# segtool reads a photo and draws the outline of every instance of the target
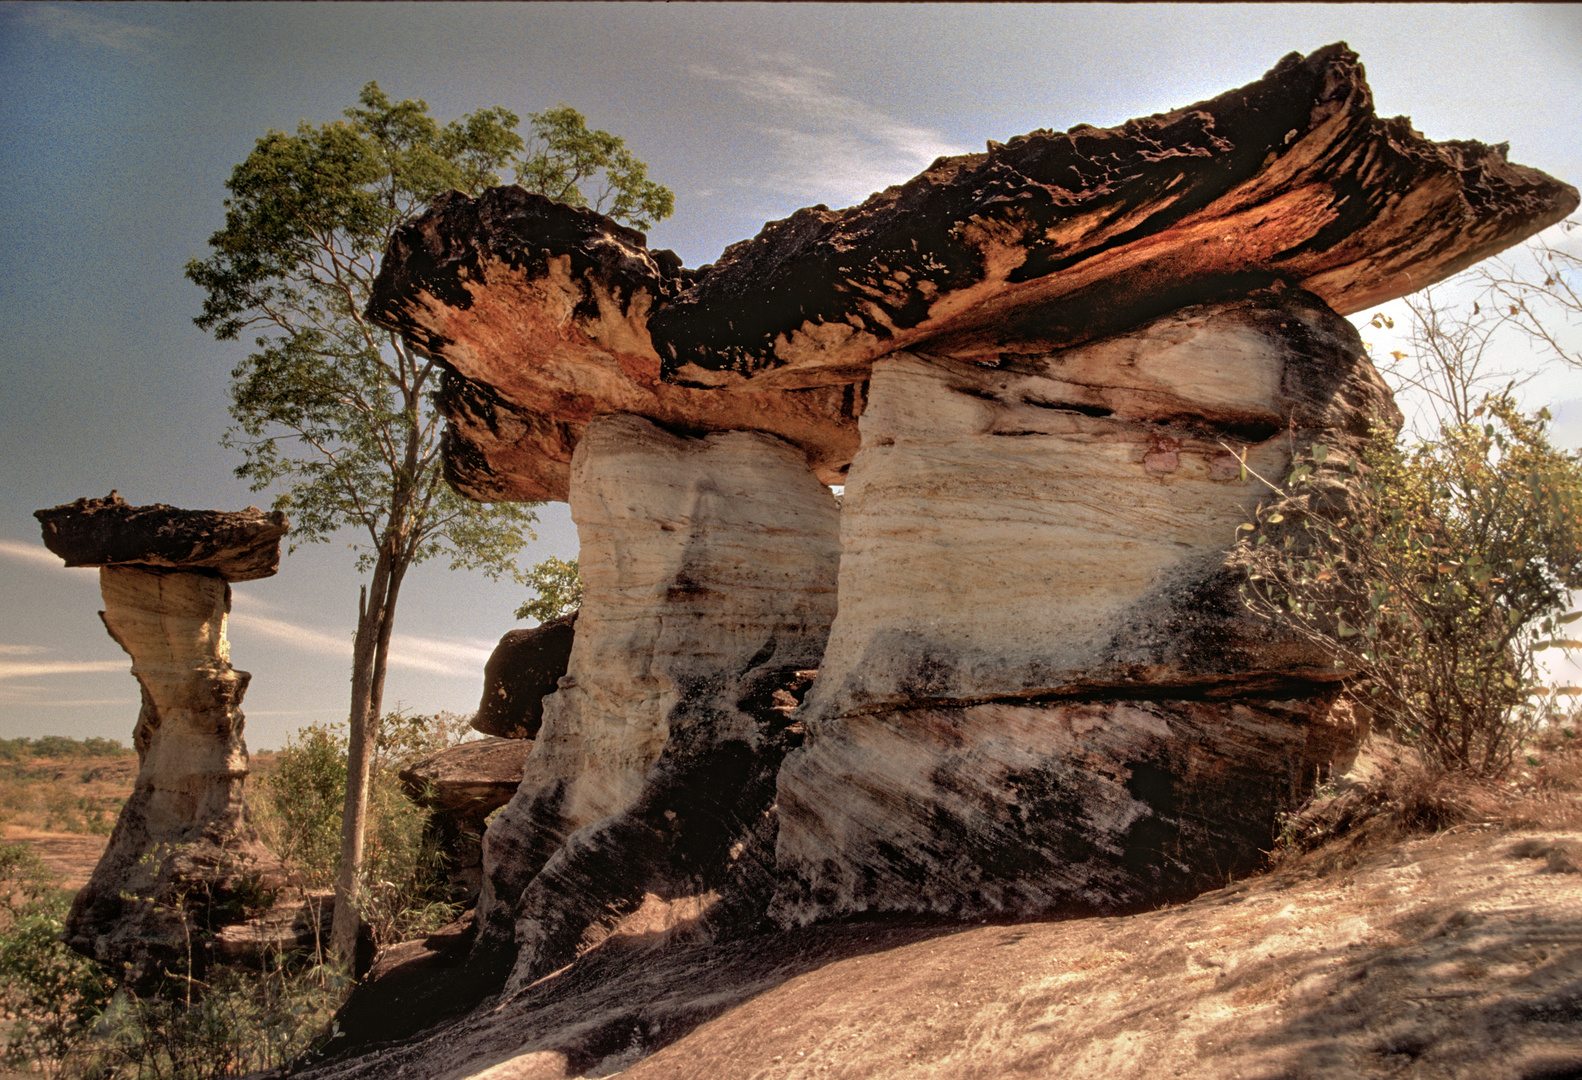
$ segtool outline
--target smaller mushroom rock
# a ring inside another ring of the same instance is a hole
[[[533,744],[529,737],[491,738],[459,744],[419,759],[400,772],[399,777],[408,798],[430,810],[427,829],[444,858],[454,897],[466,903],[476,901],[482,882],[482,839],[488,816],[511,801],[522,779],[524,761]]]
[[[559,679],[566,673],[574,639],[577,612],[571,612],[532,628],[513,630],[503,635],[485,666],[483,695],[471,726],[481,733],[508,739],[533,739],[542,723],[544,697],[555,692]]]
[[[43,544],[69,567],[109,566],[129,564],[194,571],[207,570],[230,582],[262,579],[278,572],[279,542],[290,528],[283,511],[264,512],[251,507],[235,512],[184,510],[162,504],[134,507],[113,492],[103,499],[80,499],[73,503],[34,512],[43,527]]]
[[[136,987],[206,963],[215,932],[269,906],[269,893],[284,881],[279,862],[262,844],[247,816],[242,792],[248,767],[240,702],[251,675],[231,668],[226,630],[231,580],[255,579],[274,573],[287,523],[282,513],[185,511],[163,506],[131,507],[114,495],[39,511],[46,545],[74,566],[101,566],[102,619],[111,636],[131,656],[143,703],[132,740],[139,756],[139,773],[103,856],[85,887],[77,894],[66,922],[65,939],[73,948],[110,966]]]

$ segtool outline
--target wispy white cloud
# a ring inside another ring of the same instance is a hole
[[[0,661],[0,680],[13,678],[109,672],[127,672],[130,667],[130,661]]]
[[[81,44],[97,46],[133,55],[149,55],[148,45],[164,36],[160,30],[116,19],[102,14],[104,6],[77,4],[68,6],[48,4],[30,4],[18,8],[15,15],[21,23],[43,29],[51,38],[66,38]]]
[[[759,108],[766,121],[755,126],[759,131],[779,141],[783,149],[782,164],[763,175],[736,178],[739,182],[802,198],[822,199],[838,206],[859,202],[875,191],[911,178],[940,156],[968,153],[970,149],[950,142],[937,130],[907,123],[836,90],[834,74],[808,64],[791,54],[752,56],[744,66],[730,69],[696,64],[688,69],[693,76],[719,83]]]
[[[40,544],[35,544],[10,540],[0,540],[0,557],[31,564],[37,566],[58,569],[65,569],[61,559]],[[72,568],[79,570],[89,571],[94,568]],[[83,573],[82,577],[87,581],[87,574]]]
[[[0,644],[0,656],[36,655],[50,651],[45,647],[29,645],[12,645]]]
[[[273,606],[240,594],[234,594],[229,634],[253,633],[309,653],[349,661],[352,654],[351,630],[339,633],[305,626],[289,620],[262,614],[263,610],[274,610]],[[456,677],[481,676],[483,666],[492,652],[495,643],[486,641],[441,639],[395,633],[391,641],[390,667]]]

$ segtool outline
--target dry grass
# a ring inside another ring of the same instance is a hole
[[[108,836],[126,799],[130,795],[137,770],[137,758],[131,750],[117,757],[42,757],[0,762],[0,825],[13,825],[42,831]]]
[[[1470,827],[1558,831],[1582,828],[1582,727],[1573,721],[1547,726],[1524,746],[1519,767],[1501,782],[1486,781],[1430,768],[1411,750],[1376,735],[1348,778],[1321,792],[1287,823],[1272,857],[1273,869],[1325,873],[1346,871],[1366,855],[1413,835]]]

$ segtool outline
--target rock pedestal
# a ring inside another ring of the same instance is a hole
[[[248,767],[240,703],[250,676],[231,667],[225,631],[230,604],[229,581],[267,576],[278,563],[278,543],[288,526],[282,513],[184,511],[162,506],[130,507],[113,494],[105,500],[88,500],[38,512],[47,546],[75,566],[100,565],[104,626],[131,657],[143,700],[133,739],[140,771],[102,859],[67,915],[65,939],[73,948],[121,972],[135,985],[157,980],[163,973],[202,969],[212,933],[269,905],[272,891],[284,884],[279,862],[260,842],[248,820],[242,793]]]
[[[1286,289],[1179,311],[1128,334],[1042,355],[1026,347],[1004,368],[902,351],[875,362],[859,450],[844,493],[839,609],[824,664],[803,711],[809,739],[781,770],[776,918],[788,923],[875,910],[975,915],[1091,908],[1108,911],[1192,894],[1224,874],[1249,869],[1267,848],[1276,818],[1311,790],[1316,769],[1343,751],[1350,731],[1325,719],[1343,672],[1246,612],[1224,553],[1274,478],[1284,477],[1292,454],[1321,441],[1339,454],[1357,451],[1371,419],[1391,423],[1395,411],[1353,328],[1310,294]]]
[[[771,857],[754,837],[773,801],[774,776],[792,739],[774,697],[819,661],[834,614],[839,522],[835,500],[808,468],[803,452],[774,436],[741,431],[693,438],[671,434],[645,419],[615,414],[591,421],[573,460],[571,511],[578,528],[584,595],[566,677],[543,703],[543,719],[516,796],[490,827],[485,840],[485,886],[478,913],[485,940],[513,935],[524,951],[517,967],[523,978],[559,964],[590,922],[639,902],[644,894],[695,895],[723,887],[742,857]]]

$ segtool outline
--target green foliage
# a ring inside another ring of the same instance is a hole
[[[311,725],[296,732],[277,756],[275,771],[260,783],[264,800],[255,800],[255,814],[267,835],[268,846],[290,867],[300,874],[307,888],[325,888],[332,883],[339,851],[339,836],[346,781],[346,739],[343,725]]]
[[[1504,393],[1487,397],[1470,422],[1445,425],[1438,439],[1401,450],[1387,434],[1378,434],[1359,461],[1314,445],[1244,529],[1241,553],[1250,570],[1244,594],[1252,610],[1293,628],[1350,673],[1379,719],[1439,766],[1481,776],[1501,776],[1548,703],[1535,655],[1546,648],[1582,648],[1564,629],[1580,615],[1568,611],[1570,590],[1582,587],[1582,458],[1549,445],[1546,412],[1526,417]]]
[[[647,179],[647,167],[624,148],[624,140],[602,130],[588,130],[584,116],[565,105],[530,115],[535,141],[517,169],[517,181],[529,190],[575,206],[586,206],[645,231],[674,212],[674,199],[672,191]],[[590,200],[581,190],[588,184],[594,185],[594,197]]]
[[[327,965],[272,963],[260,972],[221,968],[209,983],[195,984],[194,992],[182,998],[141,997],[124,989],[103,1016],[93,1037],[79,1042],[74,1051],[81,1062],[77,1075],[94,1080],[198,1080],[245,1076],[262,1069],[283,1066],[324,1040],[330,1020],[352,983],[344,969]]]
[[[63,1076],[66,1063],[109,1003],[112,986],[97,965],[75,953],[59,941],[68,904],[33,851],[24,845],[0,845],[0,948],[0,1001],[10,1019],[0,1060],[10,1068],[38,1067],[46,1076]]]
[[[404,796],[397,773],[417,758],[454,744],[470,732],[464,718],[446,713],[428,716],[398,710],[383,717],[377,736],[369,793],[369,829],[363,873],[363,910],[378,945],[390,944],[443,925],[455,918],[456,909],[449,904],[436,850],[425,832],[425,813]],[[274,772],[261,783],[262,797],[255,800],[255,818],[269,845],[310,888],[326,888],[335,878],[346,777],[346,733],[343,725],[312,725],[299,730],[278,754]]]
[[[517,608],[514,618],[521,619],[531,618],[543,623],[576,610],[582,605],[583,587],[577,559],[567,561],[551,556],[540,562],[524,573],[517,575],[517,580],[533,589],[537,595]]]
[[[270,332],[232,373],[232,418],[225,444],[243,455],[236,473],[257,490],[282,486],[274,505],[293,516],[293,542],[320,542],[347,526],[367,535],[367,544],[354,543],[363,572],[383,558],[404,567],[446,553],[453,568],[478,568],[495,576],[509,569],[534,514],[520,504],[481,505],[457,496],[442,480],[437,417],[430,401],[439,372],[394,335],[367,322],[363,315],[381,255],[395,230],[445,189],[476,191],[493,182],[523,145],[511,112],[487,108],[440,126],[421,101],[393,102],[372,82],[343,121],[266,134],[228,179],[225,227],[210,237],[211,257],[187,263],[186,275],[206,293],[198,325],[226,341],[253,327]]]
[[[34,739],[28,738],[0,739],[0,762],[15,762],[40,758],[78,759],[83,758],[110,758],[130,755],[133,751],[122,746],[119,741],[95,737],[79,740],[68,736],[49,735]]]

